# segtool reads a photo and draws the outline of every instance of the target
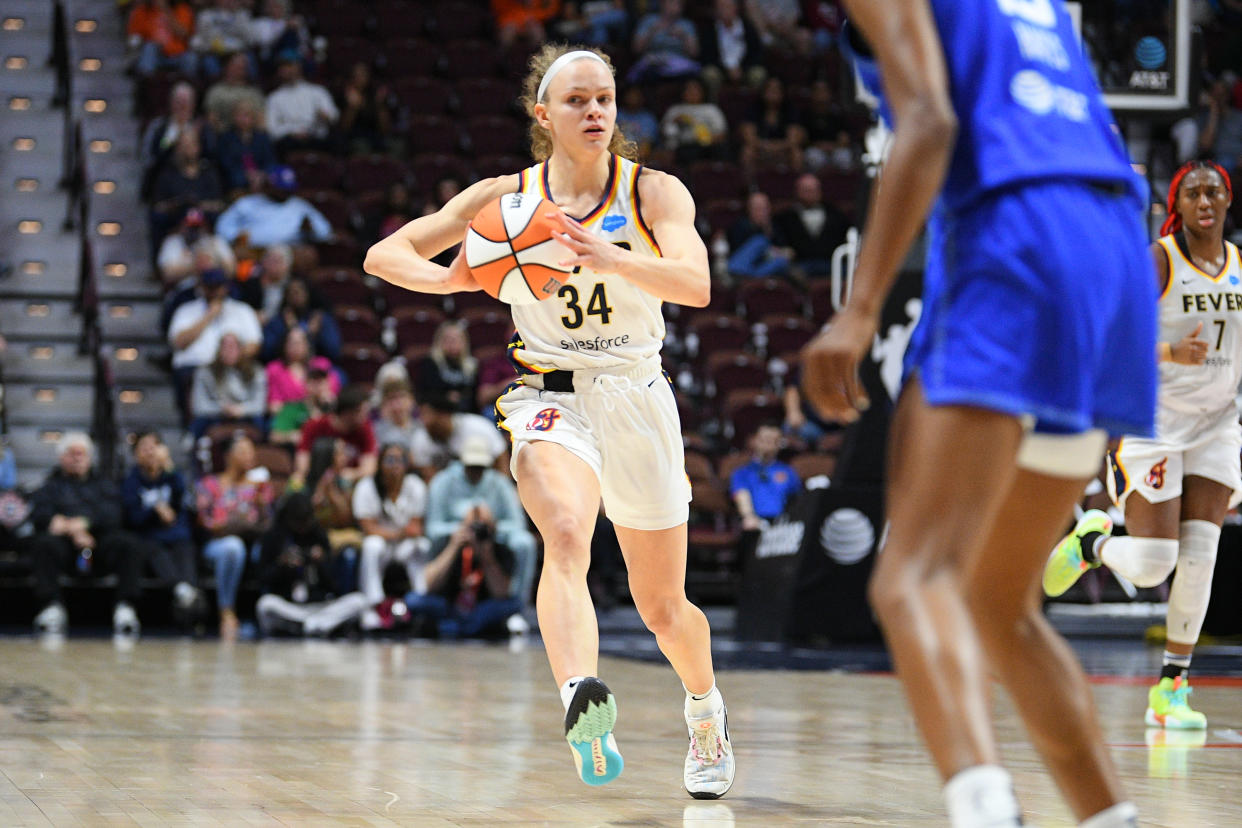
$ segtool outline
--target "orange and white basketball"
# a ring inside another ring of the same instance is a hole
[[[529,193],[510,193],[502,196],[486,205],[470,223],[464,240],[466,261],[477,281],[488,294],[512,305],[529,304],[555,296],[568,279],[573,269],[560,266],[557,262],[570,258],[573,254],[551,236],[558,226],[546,213],[561,210],[553,203]]]

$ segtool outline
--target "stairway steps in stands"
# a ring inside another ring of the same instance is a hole
[[[150,427],[171,427],[179,424],[179,417],[171,384],[152,385],[122,382],[116,382],[114,389],[114,404],[116,421],[123,430]]]
[[[161,328],[161,307],[153,302],[118,300],[109,299],[101,301],[100,320],[101,330],[104,341],[111,344],[122,343],[161,343],[165,341]]]
[[[0,302],[0,330],[8,340],[22,342],[78,342],[82,331],[82,320],[74,311],[72,302],[68,300],[7,300]]]
[[[6,377],[4,388],[4,398],[7,420],[10,425],[20,424],[42,426],[64,425],[69,426],[90,421],[94,399],[92,384],[57,383],[53,381],[31,382],[13,382]]]
[[[83,382],[88,383],[94,378],[94,362],[91,357],[79,355],[76,343],[31,341],[11,344],[3,358],[5,381]]]

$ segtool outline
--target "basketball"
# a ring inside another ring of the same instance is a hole
[[[485,292],[511,305],[529,304],[555,296],[568,279],[573,270],[557,264],[573,255],[566,247],[554,240],[552,234],[557,225],[545,215],[551,210],[561,211],[554,203],[528,193],[514,193],[504,195],[485,206],[469,224],[464,244],[467,265]]]

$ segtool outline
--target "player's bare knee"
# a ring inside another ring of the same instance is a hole
[[[684,597],[663,593],[646,597],[636,593],[632,595],[636,606],[646,628],[659,638],[673,632],[676,628],[681,608],[685,601]]]

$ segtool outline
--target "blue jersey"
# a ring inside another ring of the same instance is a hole
[[[1061,0],[929,0],[944,51],[953,108],[960,128],[939,204],[940,210],[959,211],[986,194],[1017,183],[1058,178],[1123,183],[1133,188],[1135,195],[1145,201],[1147,186],[1133,171]],[[882,98],[878,66],[871,59],[855,54],[854,59],[862,84],[881,101],[881,115],[892,125],[892,113]]]

